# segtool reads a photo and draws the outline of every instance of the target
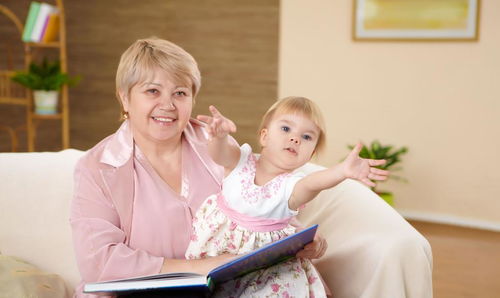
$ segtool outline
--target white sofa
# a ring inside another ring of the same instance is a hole
[[[83,151],[71,149],[58,152],[30,153],[0,153],[0,254],[17,257],[30,263],[44,271],[60,275],[66,283],[69,295],[80,279],[74,256],[69,221],[69,209],[72,196],[73,184],[73,170],[77,160],[83,155]]]
[[[79,274],[74,257],[68,216],[73,187],[73,169],[76,162],[85,152],[71,149],[58,152],[30,153],[0,153],[0,254],[19,257],[46,272],[55,273],[63,278],[70,294],[80,280]],[[334,288],[336,284],[348,282],[349,276],[335,273],[338,264],[344,266],[342,256],[346,247],[340,238],[334,238],[328,232],[334,229],[338,231],[335,237],[363,233],[374,235],[380,230],[380,226],[392,225],[394,219],[399,222],[399,215],[390,208],[380,208],[380,204],[386,204],[367,188],[354,181],[347,180],[331,190],[322,192],[319,197],[308,205],[301,214],[299,219],[306,225],[318,223],[322,234],[326,237],[329,244],[327,254],[316,264],[327,283]],[[349,213],[351,217],[368,218],[372,213],[374,207],[386,213],[387,221],[381,223],[373,222],[368,229],[366,224],[358,225],[354,222],[339,221],[338,217]],[[308,163],[304,170],[310,171],[319,167]],[[354,262],[352,271],[358,266],[365,266],[360,258],[359,263]],[[361,204],[348,204],[354,196]],[[349,293],[335,293],[337,297],[349,297]],[[408,237],[408,227],[404,226],[400,230]],[[421,241],[423,246],[427,245],[425,239]],[[388,241],[387,245],[394,244]]]

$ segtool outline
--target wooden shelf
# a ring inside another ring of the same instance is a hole
[[[22,105],[28,105],[28,99],[26,98],[20,98],[4,97],[0,97],[0,104],[5,104]]]
[[[62,149],[69,148],[69,101],[68,86],[64,84],[59,93],[59,113],[55,114],[45,115],[36,114],[34,111],[33,94],[31,89],[24,93],[18,93],[14,88],[10,81],[10,76],[14,73],[8,70],[6,71],[0,71],[0,104],[21,105],[26,106],[26,130],[28,151],[35,151],[36,135],[37,126],[36,122],[44,120],[59,120],[61,124],[61,132]],[[63,0],[54,0],[50,2],[57,7],[59,15],[59,40],[52,42],[27,42],[24,47],[25,69],[27,70],[31,62],[36,61],[40,54],[47,50],[54,49],[58,51],[60,63],[61,72],[67,73],[66,31]],[[19,37],[22,37],[24,27],[16,15],[3,5],[0,5],[0,15],[5,15],[14,22],[20,34]],[[13,152],[17,146],[16,136],[12,137]],[[22,94],[26,94],[24,98],[20,97]],[[9,132],[15,131],[11,129]]]
[[[63,116],[62,113],[54,114],[41,114],[31,113],[31,115],[32,119],[43,120],[55,120],[62,119]]]
[[[50,48],[57,48],[61,47],[61,43],[58,41],[54,42],[45,43],[41,42],[30,42],[26,43],[29,47],[33,47]]]

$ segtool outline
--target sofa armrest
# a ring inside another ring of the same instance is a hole
[[[323,191],[300,212],[298,219],[305,226],[319,224],[319,231],[325,238],[328,244],[327,252],[321,259],[313,261],[333,292],[343,297],[352,297],[356,296],[355,292],[342,292],[352,291],[352,287],[346,287],[345,284],[356,283],[367,285],[377,270],[389,270],[384,265],[400,262],[401,268],[411,263],[413,259],[424,264],[428,262],[432,265],[432,259],[430,247],[426,239],[421,235],[392,208],[368,187],[361,183],[354,180],[347,179],[331,189]],[[299,169],[307,174],[324,168],[310,163]],[[357,282],[352,278],[356,276]]]
[[[62,276],[71,290],[80,280],[74,256],[69,221],[69,208],[73,191],[73,173],[76,162],[83,155],[83,151],[70,149],[58,152],[12,153],[0,153],[0,252],[5,255],[16,256],[33,264],[42,270]]]

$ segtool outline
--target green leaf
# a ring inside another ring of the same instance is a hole
[[[371,158],[369,157],[370,155],[369,149],[365,146],[363,146],[360,152],[359,156],[361,156],[363,158]]]
[[[401,170],[403,168],[401,166],[393,167],[401,163],[401,156],[408,152],[408,147],[403,147],[397,148],[392,145],[384,145],[377,140],[375,140],[368,146],[363,146],[360,152],[359,156],[363,158],[374,159],[382,159],[386,160],[386,164],[376,167],[385,170],[389,170],[392,172]],[[390,175],[389,178],[398,181],[406,182],[407,180],[402,177],[394,175]],[[355,147],[352,145],[347,146],[351,150]]]
[[[372,147],[372,151],[375,152],[379,151],[380,147],[381,147],[380,143],[376,140],[372,142],[371,147]]]
[[[44,59],[41,64],[31,63],[28,68],[28,72],[16,72],[11,78],[11,80],[33,90],[59,90],[63,85],[74,86],[80,81],[80,76],[70,77],[65,73],[61,73],[59,61],[50,62],[46,59]]]

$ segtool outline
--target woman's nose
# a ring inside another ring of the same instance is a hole
[[[175,110],[175,106],[173,102],[172,98],[168,97],[165,97],[161,99],[160,105],[160,109],[165,110]]]

